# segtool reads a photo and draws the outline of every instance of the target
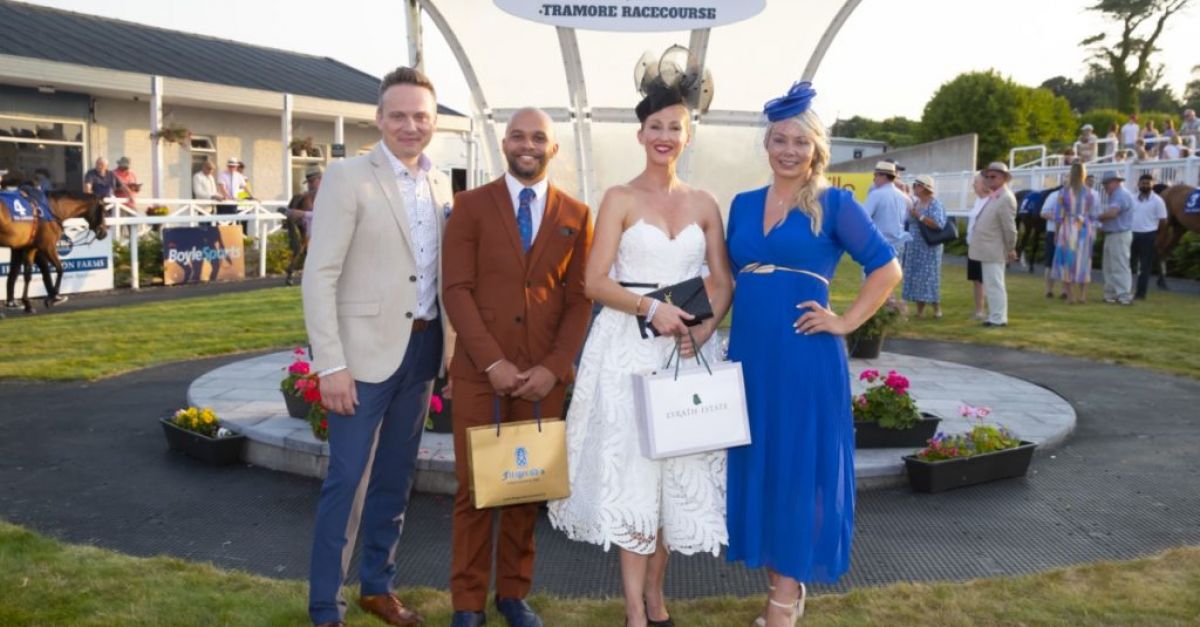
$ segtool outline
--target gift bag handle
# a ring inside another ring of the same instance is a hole
[[[500,400],[499,394],[494,397],[494,420],[496,427],[496,437],[500,436],[501,421]],[[537,422],[538,431],[541,432],[542,430],[540,401],[534,401],[534,416]]]
[[[679,367],[682,360],[681,347],[681,339],[677,336],[674,346],[664,366],[664,369],[670,367],[673,358],[675,362],[675,368],[674,379],[678,381]],[[701,348],[697,343],[689,327],[687,333],[695,349],[695,357],[698,364],[702,364],[710,375],[712,375],[712,370],[702,353]],[[675,358],[678,353],[678,359]]]

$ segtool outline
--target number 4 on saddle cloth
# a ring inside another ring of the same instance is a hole
[[[38,220],[53,220],[53,216],[50,211],[49,202],[44,191],[34,188],[22,188],[18,190],[10,189],[0,190],[0,199],[9,209],[11,219],[15,221],[26,222]]]

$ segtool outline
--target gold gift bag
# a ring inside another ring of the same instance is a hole
[[[551,500],[568,497],[570,493],[566,447],[565,421],[559,419],[537,418],[533,420],[501,423],[498,398],[495,404],[495,424],[468,428],[466,432],[472,500],[477,509]],[[535,415],[540,414],[540,407],[535,404]]]

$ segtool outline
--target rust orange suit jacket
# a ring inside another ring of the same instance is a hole
[[[503,177],[489,184],[457,194],[443,240],[443,306],[457,334],[450,370],[451,376],[487,382],[486,368],[504,358],[523,371],[539,364],[550,370],[563,384],[574,379],[574,363],[589,324],[592,304],[584,295],[584,270],[592,235],[589,207],[549,185],[543,218],[527,255],[522,250],[513,204]]]

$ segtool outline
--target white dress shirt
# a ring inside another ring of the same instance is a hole
[[[544,214],[548,184],[548,177],[543,177],[540,181],[530,187],[536,194],[530,205],[532,228],[531,245],[536,240]],[[519,193],[526,188],[525,184],[519,181],[510,173],[506,172],[504,176],[506,185],[511,199],[515,217],[519,210]]]
[[[968,246],[971,242],[973,232],[978,216],[987,203],[991,199],[990,195],[986,196],[980,197],[977,196],[973,206],[968,215],[968,223],[966,239]]]
[[[1141,199],[1139,194],[1133,195],[1133,208],[1132,231],[1136,233],[1154,232],[1158,230],[1160,220],[1166,220],[1168,216],[1165,204],[1161,196],[1151,191],[1145,200]]]
[[[219,173],[218,182],[224,186],[228,200],[237,200],[240,193],[246,191],[246,177],[240,172],[226,170]]]
[[[428,174],[432,166],[430,159],[424,154],[420,155],[418,175],[414,176],[404,164],[384,145],[383,150],[397,178],[397,182],[408,217],[417,279],[417,305],[413,314],[415,319],[432,320],[437,317],[437,283],[440,243],[436,212],[428,179]]]

